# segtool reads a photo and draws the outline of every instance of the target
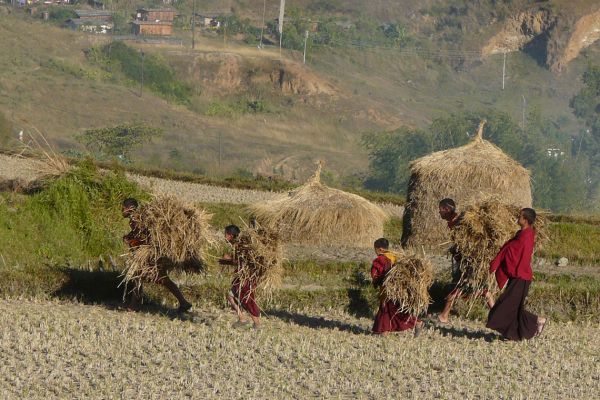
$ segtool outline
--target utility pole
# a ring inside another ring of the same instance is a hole
[[[224,21],[224,38],[223,42],[224,46],[226,45],[226,41],[227,29],[227,21]]]
[[[309,32],[307,29],[305,32],[304,50],[303,60],[303,64],[306,64],[306,59],[307,45],[307,41],[309,36]]]
[[[280,56],[281,58],[282,48],[283,26],[284,22],[285,8],[285,0],[280,0],[280,9],[278,25],[279,35],[279,44]]]
[[[221,171],[222,153],[222,134],[219,130],[218,139],[218,165],[219,171]]]
[[[140,51],[141,57],[141,71],[140,88],[140,92],[139,96],[142,97],[143,92],[144,76],[144,53],[141,49]]]
[[[522,129],[524,132],[525,128],[525,114],[526,104],[526,100],[523,94],[522,97],[523,101],[522,106]]]
[[[195,24],[196,4],[196,0],[193,0],[193,4],[192,19],[191,23],[192,35],[192,49],[195,49]]]
[[[263,6],[262,23],[261,28],[260,41],[259,48],[261,48],[262,50],[263,44],[263,38],[265,23],[266,5],[266,0],[263,0]]]
[[[505,88],[505,80],[506,62],[506,50],[503,54],[503,62],[502,79],[502,90],[506,89]]]

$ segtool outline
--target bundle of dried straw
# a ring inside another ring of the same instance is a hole
[[[145,243],[129,252],[126,256],[126,269],[124,273],[124,281],[156,280],[165,270],[197,260],[202,260],[208,247],[214,245],[214,239],[209,230],[209,222],[212,215],[192,205],[185,204],[172,197],[165,197],[157,198],[142,207],[132,215],[132,219],[139,229],[145,235]]]
[[[274,288],[276,288],[281,282],[283,273],[282,258],[282,251],[278,235],[260,227],[248,227],[241,232],[235,247],[235,258],[238,262],[238,268],[236,272],[241,287],[250,282],[260,295],[269,296]]]
[[[433,282],[434,275],[432,262],[424,257],[411,253],[402,253],[396,254],[396,261],[388,273],[383,284],[383,292],[385,297],[399,305],[400,311],[416,316],[427,311],[430,301],[429,289]]]
[[[461,216],[460,223],[452,230],[452,240],[461,257],[462,281],[475,291],[487,290],[496,291],[497,287],[494,275],[489,273],[489,264],[498,253],[503,244],[512,238],[519,229],[517,222],[521,207],[506,204],[496,199],[488,199],[469,206]],[[540,249],[547,240],[546,227],[546,218],[543,214],[539,214],[534,226],[536,230],[536,248]]]

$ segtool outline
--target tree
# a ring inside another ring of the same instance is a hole
[[[96,156],[102,159],[109,158],[120,158],[128,161],[132,150],[150,141],[154,138],[159,136],[163,133],[161,129],[142,125],[117,125],[119,126],[87,130],[76,138],[77,140],[85,146],[87,150]]]

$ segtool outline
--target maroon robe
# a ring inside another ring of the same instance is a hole
[[[255,298],[254,293],[254,289],[253,285],[249,282],[245,283],[241,288],[240,286],[240,282],[237,276],[232,281],[231,293],[236,302],[244,309],[254,317],[260,317],[260,309],[257,304]]]
[[[414,328],[418,319],[415,317],[403,312],[399,312],[399,306],[392,301],[385,299],[383,295],[380,295],[380,304],[377,312],[372,330],[376,334],[393,331],[402,331]],[[386,256],[385,254],[379,254],[372,264],[371,273],[374,286],[381,290],[384,279],[386,275],[392,267],[392,261],[389,257],[393,257],[393,255]]]
[[[529,339],[535,336],[537,332],[538,317],[530,312],[526,311],[524,306],[531,282],[532,276],[531,260],[534,247],[535,231],[530,227],[517,232],[516,236],[505,244],[490,265],[490,272],[495,272],[499,287],[505,289],[489,313],[486,326],[499,332],[506,338],[512,340],[517,340]]]

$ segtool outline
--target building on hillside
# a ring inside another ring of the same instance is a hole
[[[218,17],[228,17],[232,15],[232,12],[213,11],[202,11],[195,13],[195,21],[198,26],[208,29],[217,29],[221,27],[221,21],[218,20]]]
[[[138,35],[161,36],[168,36],[172,35],[172,22],[152,21],[145,21],[137,20],[132,22],[132,30],[133,34]]]
[[[103,20],[85,19],[69,19],[67,22],[67,26],[74,30],[84,32],[96,34],[108,34],[112,32],[114,26],[112,21]]]
[[[113,17],[111,12],[103,10],[74,10],[78,20],[84,20],[105,21],[112,21]]]
[[[135,19],[132,23],[132,32],[136,35],[168,36],[172,35],[173,29],[173,22],[175,18],[175,10],[171,9],[151,9],[143,8],[137,10]]]
[[[136,17],[136,21],[143,21],[166,22],[170,22],[172,23],[175,18],[175,10],[171,9],[149,9],[143,8],[137,10]]]

